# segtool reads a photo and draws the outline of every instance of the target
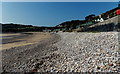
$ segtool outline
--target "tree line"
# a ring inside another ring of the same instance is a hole
[[[41,32],[45,29],[47,28],[45,27],[41,27],[29,25],[15,24],[11,23],[9,24],[0,24],[2,27],[2,32]]]

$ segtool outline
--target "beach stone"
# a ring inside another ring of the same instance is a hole
[[[113,67],[112,64],[108,67],[109,66],[105,66],[109,64],[109,63],[113,63],[113,59],[115,58],[117,57],[112,57],[114,52],[115,54],[116,56],[117,54],[115,52],[117,52],[112,50],[118,50],[116,49],[118,48],[114,49],[114,47],[118,46],[117,37],[117,32],[106,32],[102,33],[104,32],[96,33],[77,33],[71,32],[73,33],[69,33],[63,32],[65,33],[60,32],[56,33],[60,35],[62,40],[54,45],[58,47],[58,51],[57,52],[66,54],[67,55],[63,57],[69,57],[68,59],[74,60],[76,61],[80,61],[82,62],[77,64],[81,67],[77,68],[76,70],[76,64],[71,64],[70,62],[72,61],[68,60],[67,61],[68,65],[67,67],[69,67],[74,66],[71,68],[75,71],[77,71],[77,69],[78,69],[82,72],[87,71],[87,69],[91,71],[97,71],[102,72],[100,71],[104,72],[108,71],[109,73],[110,69],[111,66],[111,68]],[[68,72],[68,68],[66,69]],[[108,59],[111,58],[112,58],[112,59]],[[64,63],[66,62],[61,62]],[[81,68],[83,69],[80,69]],[[71,69],[70,70],[71,72]]]
[[[17,48],[13,48],[12,51],[9,50],[5,52],[6,54],[9,53],[12,55],[13,53],[13,49],[18,50],[17,52],[21,51],[20,55],[15,54],[14,53],[14,58],[16,58],[15,56],[22,56],[20,59],[23,61],[21,62],[19,62],[19,69],[15,69],[15,67],[17,67],[18,64],[13,65],[16,66],[10,70],[15,71],[15,70],[20,71],[28,71],[32,69],[33,71],[42,72],[118,72],[120,64],[118,60],[119,56],[118,51],[119,42],[118,44],[118,32],[100,32],[96,33],[78,32],[70,32],[72,33],[66,32],[59,32],[54,34],[58,35],[54,37],[54,38],[40,44],[33,45],[26,47]],[[8,55],[5,55],[3,56],[4,60],[8,59],[9,58],[10,61],[6,61],[7,62],[3,64],[8,64],[8,62],[12,63],[11,58],[8,57],[8,58],[6,56]],[[9,67],[12,67],[10,66],[5,66],[4,69],[10,71]],[[60,38],[60,40],[56,42],[53,41],[57,40],[57,36],[61,37]],[[27,54],[29,56],[25,58],[24,58]],[[28,59],[26,58],[30,58],[28,63]],[[22,49],[26,48],[25,49],[25,50]],[[22,55],[24,55],[23,57]],[[36,60],[37,59],[39,60]]]

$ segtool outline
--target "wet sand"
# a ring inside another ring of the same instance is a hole
[[[1,50],[5,49],[9,49],[13,47],[16,47],[28,45],[37,43],[42,40],[46,39],[50,37],[50,34],[49,33],[37,32],[27,32],[23,33],[19,33],[7,34],[1,34],[3,35],[0,34],[1,37],[2,35],[2,44],[1,43],[0,45],[2,45],[2,48]]]

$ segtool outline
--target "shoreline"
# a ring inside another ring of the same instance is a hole
[[[46,39],[50,37],[50,34],[49,33],[35,32],[22,32],[24,33],[19,33],[13,34],[15,33],[11,34],[7,34],[3,35],[2,40],[2,47],[3,45],[2,50],[7,49],[14,47],[25,46],[25,45],[29,45],[37,43],[42,40]]]

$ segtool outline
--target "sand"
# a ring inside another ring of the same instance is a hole
[[[25,32],[28,33],[33,33],[30,35],[22,38],[14,39],[15,42],[12,43],[2,44],[2,49],[1,50],[5,49],[9,49],[9,48],[23,46],[33,44],[38,43],[38,42],[48,38],[50,37],[50,34],[49,33],[37,32]],[[12,36],[21,35],[21,33],[18,33],[14,34],[4,34],[1,36]],[[20,41],[19,42],[19,40],[20,40]],[[18,41],[18,42],[17,43],[17,41]],[[0,46],[1,46],[1,45],[0,44]]]

